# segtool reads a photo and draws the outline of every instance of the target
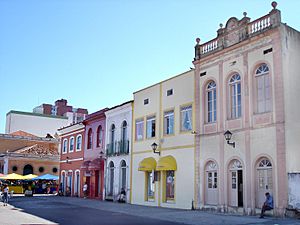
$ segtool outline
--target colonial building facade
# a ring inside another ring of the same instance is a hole
[[[85,131],[83,123],[78,123],[59,129],[58,131],[60,138],[60,183],[62,186],[62,191],[66,194],[70,194],[71,196],[75,196],[79,197],[83,196],[82,189],[83,184],[82,178],[83,176],[81,170],[81,166],[83,162],[84,150],[84,141],[85,135],[84,131]]]
[[[105,150],[105,134],[106,122],[105,113],[107,110],[107,108],[88,115],[86,119],[82,122],[85,126],[85,138],[84,157],[84,161],[81,167],[83,178],[83,184],[87,182],[88,188],[88,194],[90,198],[96,198],[102,200],[104,199],[104,168],[105,160],[104,162]]]
[[[40,175],[38,176],[49,173],[49,174],[58,175],[59,171],[59,157],[58,146],[59,144],[57,140],[53,138],[43,138],[37,137],[33,135],[22,131],[20,131],[10,134],[0,134],[0,173],[5,174],[15,173],[23,175],[33,174]]]
[[[133,125],[133,144],[131,158],[131,203],[143,205],[191,209],[195,196],[195,151],[193,130],[194,112],[194,70],[189,71],[134,93]]]
[[[116,200],[120,194],[121,190],[124,189],[126,196],[127,202],[129,201],[130,183],[129,169],[130,163],[131,136],[132,118],[132,106],[133,102],[129,101],[117,106],[111,108],[105,112],[106,118],[106,161],[105,198],[111,200]]]
[[[244,17],[240,20],[234,17],[230,18],[225,26],[221,25],[217,32],[218,36],[214,39],[201,45],[199,38],[195,47],[195,76],[196,158],[196,177],[197,193],[196,204],[197,208],[214,208],[220,211],[226,211],[241,212],[247,214],[255,214],[257,209],[261,208],[264,201],[264,193],[269,192],[274,196],[274,215],[283,216],[289,203],[293,207],[300,198],[299,192],[295,188],[295,182],[299,181],[300,164],[295,160],[300,158],[299,144],[300,122],[299,116],[300,108],[298,103],[300,95],[299,87],[300,33],[281,22],[280,11],[276,9],[277,2],[273,2],[271,11],[266,15],[253,21],[244,12]],[[231,140],[225,141],[224,134],[228,129],[232,134]],[[292,195],[294,202],[288,200]]]

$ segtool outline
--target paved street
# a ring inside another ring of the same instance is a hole
[[[230,225],[238,224],[245,225],[263,224],[282,225],[291,225],[300,224],[300,220],[288,219],[280,219],[269,217],[262,219],[255,217],[220,214],[216,214],[198,211],[167,209],[163,208],[139,206],[133,205],[108,202],[102,202],[95,200],[73,198],[52,196],[36,197],[31,198],[19,197],[15,197],[10,201],[11,206],[3,207],[1,203],[0,217],[1,225],[49,224],[72,225],[123,225],[127,224],[134,225],[142,224],[149,225],[172,225],[186,224],[197,225],[211,225],[215,224]]]

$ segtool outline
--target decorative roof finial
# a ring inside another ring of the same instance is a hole
[[[246,17],[247,16],[247,12],[243,12],[243,16]]]
[[[197,46],[200,42],[200,38],[196,38],[196,40]]]
[[[271,5],[273,8],[275,10],[277,6],[277,2],[275,1],[274,0],[271,4]]]
[[[223,26],[223,24],[221,23],[219,25],[221,29]]]

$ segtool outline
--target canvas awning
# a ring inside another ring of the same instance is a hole
[[[11,180],[24,180],[24,176],[14,173],[12,173],[5,176],[1,177],[0,178],[0,179]]]
[[[173,171],[177,170],[177,164],[175,158],[172,156],[166,156],[161,158],[160,158],[157,164],[156,169],[158,171],[175,170]]]
[[[29,174],[27,175],[26,176],[25,174],[24,179],[29,180],[33,179],[34,178],[38,176],[33,174]]]
[[[151,171],[156,169],[156,160],[152,157],[147,157],[149,158],[144,158],[139,164],[138,170],[141,171]]]
[[[33,180],[57,180],[60,178],[58,176],[50,174],[46,174],[39,176],[32,179]]]

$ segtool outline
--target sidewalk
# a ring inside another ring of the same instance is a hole
[[[18,209],[8,204],[8,206],[3,206],[3,202],[0,202],[0,224],[3,225],[56,225],[58,224],[35,216],[30,214],[25,213],[20,209]]]
[[[218,213],[212,213],[200,211],[196,210],[197,211],[186,210],[155,207],[140,206],[136,205],[103,201],[86,199],[75,198],[69,197],[52,197],[58,202],[67,202],[73,205],[82,206],[95,209],[99,209],[105,211],[121,213],[129,215],[137,216],[173,222],[178,222],[193,225],[199,225],[199,221],[201,224],[212,225],[219,224],[226,225],[239,224],[243,225],[250,224],[261,224],[284,225],[293,225],[300,224],[300,220],[291,219],[285,218],[265,217],[264,219],[259,219],[258,217],[250,216],[244,216],[228,214]]]

